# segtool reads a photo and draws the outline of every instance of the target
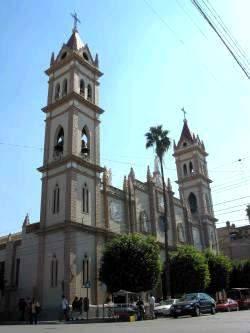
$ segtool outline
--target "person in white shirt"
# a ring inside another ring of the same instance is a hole
[[[68,301],[64,295],[62,297],[62,303],[61,303],[64,316],[64,320],[68,321],[69,320],[68,315],[69,304]]]
[[[151,295],[150,293],[149,303],[149,307],[150,315],[152,319],[155,319],[155,315],[154,311],[155,305],[155,298],[152,293]]]

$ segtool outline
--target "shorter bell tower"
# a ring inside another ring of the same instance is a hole
[[[191,134],[187,121],[184,117],[184,122],[181,135],[177,145],[174,143],[174,155],[176,163],[178,179],[177,183],[179,186],[180,197],[188,208],[188,212],[189,220],[191,224],[193,243],[198,249],[210,248],[212,250],[217,251],[218,249],[215,222],[217,221],[214,216],[211,192],[210,183],[212,182],[208,176],[207,163],[206,158],[208,155],[205,149],[204,143],[200,139],[198,135]]]

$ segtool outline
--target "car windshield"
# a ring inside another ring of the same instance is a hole
[[[198,296],[197,294],[185,294],[187,295],[183,295],[183,297],[178,301],[188,301],[195,300],[199,297]]]
[[[164,301],[160,301],[160,305],[172,305],[174,301],[175,300],[162,300]]]

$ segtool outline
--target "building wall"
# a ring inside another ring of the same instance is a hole
[[[220,249],[223,254],[234,260],[239,260],[250,259],[250,225],[243,226],[241,227],[237,227],[236,228],[234,224],[230,225],[227,221],[227,227],[217,228],[218,240]]]

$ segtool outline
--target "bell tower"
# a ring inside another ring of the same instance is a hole
[[[217,221],[214,216],[211,192],[210,185],[211,181],[208,175],[206,158],[208,155],[205,149],[204,143],[200,140],[198,135],[191,134],[186,118],[185,117],[182,132],[178,144],[174,144],[174,156],[176,161],[178,180],[177,182],[179,186],[180,197],[184,202],[188,208],[189,221],[191,225],[193,242],[196,247],[200,249],[210,248],[217,251],[217,239],[215,223]]]
[[[101,180],[100,175],[104,170],[100,165],[100,116],[104,111],[99,106],[99,78],[103,75],[99,69],[98,54],[93,57],[87,44],[81,40],[76,25],[77,19],[75,14],[75,24],[71,35],[67,43],[63,45],[57,55],[52,54],[49,68],[44,72],[49,76],[47,105],[41,110],[46,114],[43,165],[38,169],[42,175],[40,230],[38,277],[37,285],[41,302],[55,308],[63,293],[70,302],[76,294],[86,298],[86,290],[83,286],[87,284],[92,286],[87,295],[94,304],[98,298],[97,259],[97,231],[102,227],[101,212]]]
[[[56,57],[52,54],[49,68],[45,72],[49,78],[48,97],[47,106],[42,109],[46,116],[46,123],[43,166],[38,169],[42,174],[42,182],[41,225],[49,226],[67,221],[86,223],[94,226],[98,224],[98,218],[94,213],[97,200],[96,186],[99,182],[100,174],[103,169],[99,167],[100,159],[99,136],[100,116],[104,111],[99,107],[98,94],[99,84],[98,80],[102,74],[99,69],[98,55],[93,58],[87,44],[83,43],[75,25],[71,36],[66,44],[64,44]]]

